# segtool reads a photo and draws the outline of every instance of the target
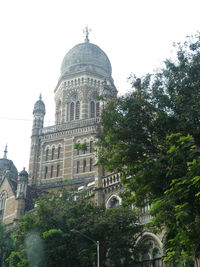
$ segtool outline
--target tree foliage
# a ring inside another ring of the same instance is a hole
[[[80,197],[74,201],[74,193],[65,190],[59,193],[46,195],[37,202],[37,206],[33,212],[21,217],[18,225],[14,232],[13,237],[15,241],[15,248],[8,259],[9,266],[14,267],[39,266],[46,267],[61,266],[65,267],[88,266],[93,266],[97,258],[97,247],[94,241],[100,241],[100,256],[101,266],[111,266],[108,264],[113,264],[116,266],[130,266],[133,262],[133,256],[137,257],[136,240],[142,231],[142,227],[136,223],[138,219],[135,213],[130,208],[118,208],[105,210],[105,207],[97,207],[90,200]]]
[[[12,250],[13,248],[13,244],[12,240],[10,236],[10,232],[8,231],[6,231],[6,229],[5,225],[1,222],[0,223],[0,266],[4,265],[3,264],[3,263],[8,256]]]
[[[105,108],[102,118],[102,126],[99,130],[98,136],[99,140],[99,161],[108,171],[119,171],[122,175],[122,182],[128,189],[125,195],[125,202],[134,203],[139,206],[143,206],[147,200],[154,205],[153,213],[155,217],[155,225],[166,229],[167,259],[174,260],[178,258],[183,261],[190,256],[198,257],[199,243],[195,235],[195,229],[200,228],[199,221],[199,174],[200,114],[200,34],[193,37],[188,37],[185,43],[175,45],[175,56],[165,61],[162,69],[153,74],[148,74],[141,78],[131,75],[130,80],[133,87],[132,93],[112,100]],[[194,226],[194,231],[189,229]]]

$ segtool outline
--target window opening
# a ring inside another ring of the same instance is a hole
[[[83,172],[87,171],[86,170],[86,160],[83,160]]]
[[[91,139],[90,144],[90,153],[94,152],[93,151],[93,141]]]
[[[90,171],[93,171],[93,159],[90,159]]]
[[[70,121],[74,120],[74,104],[73,101],[70,105]]]
[[[90,117],[93,118],[95,117],[95,105],[93,101],[91,101],[90,106]]]
[[[96,104],[96,116],[97,118],[100,114],[100,106],[98,101]]]
[[[80,103],[78,100],[76,103],[76,117],[75,115],[76,119],[80,119]]]
[[[51,158],[53,161],[55,152],[55,147],[52,148],[52,153]]]
[[[45,170],[45,178],[49,177],[48,176],[48,167],[46,165]]]
[[[46,150],[45,158],[46,162],[48,159],[49,149]]]
[[[80,163],[81,162],[77,161],[76,172],[77,173],[79,173]]]
[[[60,174],[60,165],[57,165],[56,176],[57,178]]]
[[[53,175],[53,171],[54,167],[52,165],[51,167],[51,172],[50,176],[52,179]]]
[[[58,149],[58,160],[60,158],[61,150],[61,146],[59,146]]]

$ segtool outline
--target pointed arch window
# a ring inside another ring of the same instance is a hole
[[[90,153],[94,152],[93,151],[93,142],[94,141],[90,140],[90,145],[89,150],[90,148]]]
[[[58,149],[58,154],[57,158],[60,159],[61,153],[61,146],[59,144]]]
[[[75,119],[80,119],[80,101],[77,101],[76,104],[76,112]]]
[[[94,101],[91,101],[90,104],[90,117],[93,118],[95,117],[95,105]]]
[[[86,172],[86,160],[83,160],[83,172]]]
[[[53,160],[54,159],[55,151],[55,147],[53,147],[52,150],[51,159]]]
[[[70,121],[74,120],[74,104],[73,101],[70,105]]]
[[[47,162],[49,155],[49,149],[47,147],[45,154],[45,159]]]

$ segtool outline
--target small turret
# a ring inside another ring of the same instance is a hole
[[[45,105],[43,101],[42,102],[42,97],[40,93],[39,100],[35,103],[33,111],[34,118],[33,123],[33,130],[35,129],[39,129],[43,128],[44,117],[46,112],[45,109]]]
[[[28,174],[26,170],[25,169],[25,168],[19,173],[18,178],[17,185],[17,189],[16,198],[20,198],[25,199],[26,197],[27,190],[28,180]]]

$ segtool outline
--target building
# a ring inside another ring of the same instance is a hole
[[[4,222],[8,227],[12,227],[16,220],[27,211],[34,208],[33,198],[37,197],[37,191],[35,188],[28,186],[28,174],[25,169],[18,173],[17,169],[11,160],[7,159],[7,147],[6,145],[3,158],[0,159],[0,220]]]
[[[45,106],[41,96],[34,106],[29,167],[29,176],[24,169],[19,175],[13,163],[6,158],[6,151],[3,159],[0,159],[0,164],[9,165],[10,167],[4,170],[4,174],[0,177],[1,181],[0,188],[0,210],[3,220],[6,224],[10,224],[22,214],[33,207],[31,200],[32,196],[36,196],[42,191],[47,191],[56,190],[62,187],[76,187],[78,191],[84,191],[93,196],[97,204],[105,204],[107,208],[119,205],[121,201],[118,193],[123,189],[120,183],[120,175],[116,173],[110,174],[105,172],[103,168],[96,164],[95,137],[100,121],[100,116],[104,106],[109,99],[116,97],[117,91],[113,81],[111,64],[108,57],[102,49],[94,44],[90,43],[88,36],[88,30],[86,29],[85,41],[73,47],[64,57],[61,67],[61,73],[54,91],[55,105],[55,125],[44,128]],[[162,248],[162,244],[159,238],[153,234],[148,232],[137,242],[145,242],[150,244],[150,251],[143,256],[142,260],[148,265],[150,261],[154,259],[155,266],[161,266],[160,259],[163,253]],[[10,177],[6,170],[9,169]]]

